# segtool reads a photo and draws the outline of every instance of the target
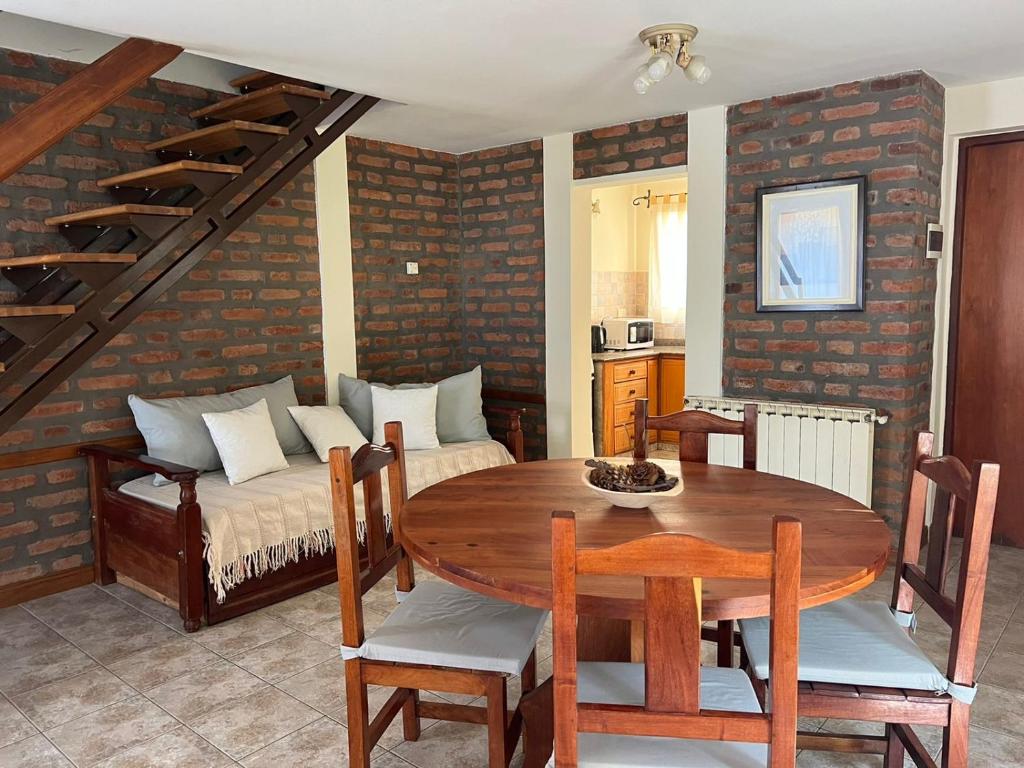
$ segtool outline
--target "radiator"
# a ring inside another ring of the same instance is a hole
[[[744,404],[753,402],[758,408],[757,439],[757,470],[805,481],[837,491],[870,506],[872,487],[872,461],[875,424],[885,423],[888,417],[873,409],[735,399],[729,398],[692,396],[685,399],[687,408],[705,410],[731,419],[742,420]],[[708,447],[710,463],[742,467],[742,436],[710,435]]]

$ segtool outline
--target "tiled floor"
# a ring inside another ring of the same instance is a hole
[[[347,764],[343,668],[335,650],[339,641],[336,592],[329,586],[248,616],[185,636],[174,611],[118,585],[103,589],[89,586],[0,611],[0,767],[39,768],[66,766],[213,768],[220,766],[334,768]],[[972,764],[980,767],[1024,765],[1024,551],[994,546],[978,664],[982,686],[973,708]],[[416,743],[402,741],[400,725],[391,727],[375,753],[374,768],[474,768],[485,765],[485,737],[480,726],[429,722]],[[918,641],[938,659],[950,634],[933,614],[922,610]],[[799,756],[799,766],[875,766],[880,759],[806,752]],[[393,605],[392,583],[384,582],[368,595],[367,623],[371,630]],[[546,632],[540,643],[541,677],[551,674],[550,635]],[[862,593],[863,597],[887,599],[892,573]],[[805,722],[805,727],[840,730],[842,722]],[[940,736],[934,729],[924,735],[931,750],[939,750]],[[383,692],[370,700],[379,706]]]

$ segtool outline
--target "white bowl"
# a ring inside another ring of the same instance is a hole
[[[678,482],[673,488],[663,491],[640,493],[634,493],[609,490],[597,487],[590,482],[589,475],[593,468],[587,466],[582,475],[584,485],[613,505],[620,507],[636,509],[646,508],[659,499],[675,497],[682,493],[684,487],[680,463],[676,461],[670,461],[654,460],[653,462],[665,469],[668,476],[678,478]],[[630,464],[631,460],[618,460],[605,458],[600,460],[613,464]]]

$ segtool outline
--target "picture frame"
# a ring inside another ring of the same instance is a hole
[[[864,245],[866,202],[866,177],[855,177],[784,185],[757,189],[756,197],[756,312],[827,311],[862,311],[864,307]]]

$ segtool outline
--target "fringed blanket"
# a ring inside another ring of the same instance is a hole
[[[198,500],[202,510],[205,551],[211,581],[221,602],[225,599],[227,591],[243,581],[298,560],[300,555],[321,554],[334,544],[328,465],[320,462],[314,453],[288,457],[290,468],[234,485],[229,485],[223,472],[203,473],[197,481]],[[514,463],[513,459],[503,445],[492,440],[444,445],[437,449],[406,452],[407,482],[410,496],[438,482],[474,471]],[[154,487],[151,475],[125,483],[119,490],[128,495],[167,509],[175,509],[179,504],[177,484]],[[355,490],[360,542],[365,540],[361,484]],[[388,526],[390,522],[389,504],[384,471],[384,505]]]

